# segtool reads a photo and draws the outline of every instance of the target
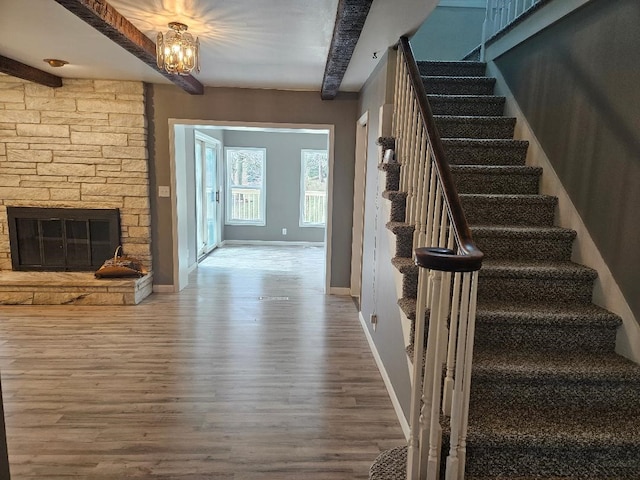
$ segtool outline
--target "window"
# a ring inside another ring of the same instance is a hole
[[[243,148],[229,147],[225,149],[226,161],[226,223],[234,225],[265,225],[265,172],[266,148]]]
[[[328,170],[328,154],[326,150],[302,150],[301,161],[301,184],[300,207],[300,226],[324,226],[326,222],[326,205]]]

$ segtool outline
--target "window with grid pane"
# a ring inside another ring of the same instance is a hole
[[[301,151],[301,181],[300,216],[300,226],[324,226],[326,222],[326,206],[328,171],[328,154],[326,150],[305,150]]]
[[[226,176],[226,223],[242,225],[265,225],[265,174],[266,148],[248,148],[227,147],[225,150],[227,171]]]

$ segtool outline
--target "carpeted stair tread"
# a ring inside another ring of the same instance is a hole
[[[470,225],[549,226],[553,225],[557,201],[556,197],[545,195],[523,194],[504,194],[500,195],[490,194],[461,194],[459,196],[468,221]]]
[[[490,236],[510,238],[541,238],[545,239],[556,238],[568,239],[573,240],[576,235],[575,230],[556,226],[544,227],[513,226],[493,225],[475,225],[470,227],[473,236]]]
[[[537,194],[539,190],[539,180],[543,169],[535,167],[523,166],[497,166],[475,165],[452,165],[451,168],[457,191],[461,193],[496,194]]]
[[[582,303],[554,305],[542,302],[532,303],[520,303],[504,302],[487,302],[478,304],[476,319],[477,323],[501,325],[501,324],[544,325],[591,326],[604,326],[610,328],[616,328],[622,323],[619,316],[594,304],[586,304]]]
[[[553,279],[565,278],[595,280],[597,273],[594,269],[575,263],[568,261],[561,262],[529,261],[505,260],[501,259],[497,260],[488,259],[483,262],[482,268],[480,271],[480,278],[485,277],[535,278],[555,278]]]
[[[560,303],[541,302],[534,296],[533,301],[525,302],[497,301],[481,303],[478,307],[476,318],[475,349],[534,349],[538,351],[589,352],[600,353],[612,351],[615,347],[616,333],[621,321],[618,316],[587,302],[579,303],[574,302]]]
[[[412,232],[416,229],[413,225],[403,222],[387,222],[386,227],[388,229],[394,233],[399,234],[408,232]]]
[[[418,68],[421,75],[446,76],[484,76],[486,69],[486,63],[473,61],[417,61]]]
[[[516,118],[511,117],[477,116],[434,115],[434,119],[442,138],[463,138],[486,139],[513,139]]]
[[[472,76],[436,76],[430,75],[428,76],[422,75],[421,78],[427,94],[467,95],[492,95],[496,81],[495,78]]]
[[[457,174],[465,173],[468,174],[478,174],[509,175],[516,175],[539,176],[542,172],[542,168],[538,167],[522,166],[505,166],[483,165],[460,165],[454,164],[450,166],[452,173]]]
[[[483,381],[494,382],[500,379],[509,379],[521,382],[527,381],[556,382],[568,379],[575,382],[580,381],[596,382],[601,381],[632,382],[640,384],[640,365],[612,352],[601,353],[567,352],[553,352],[522,349],[518,351],[499,349],[478,349],[474,352],[473,375],[473,381],[478,382]]]
[[[572,244],[576,236],[576,231],[569,229],[552,226],[542,226],[476,225],[470,227],[474,240],[487,259],[498,258],[541,260],[570,260],[572,251]]]
[[[370,469],[369,476],[369,480],[406,480],[407,446],[400,446],[381,453],[375,460]]]
[[[459,138],[443,138],[442,143],[449,162],[452,165],[458,164],[475,165],[523,165],[525,164],[528,145],[527,141],[508,139],[481,139]]]
[[[400,170],[401,165],[399,163],[395,163],[381,162],[382,163],[378,163],[378,169],[386,172],[391,171],[395,172]]]
[[[556,197],[547,195],[537,194],[513,194],[507,195],[485,194],[461,194],[460,196],[466,199],[474,199],[481,200],[485,202],[493,202],[497,204],[508,202],[523,202],[540,204],[552,202],[552,203],[556,203],[557,201]]]
[[[419,267],[416,265],[414,260],[410,257],[392,257],[391,263],[397,268],[400,273],[407,275],[417,275]]]
[[[503,405],[493,402],[489,404],[477,399],[474,407],[470,409],[468,444],[489,444],[494,447],[507,445],[511,448],[568,448],[575,450],[582,448],[590,449],[608,448],[613,445],[622,446],[630,446],[640,449],[640,438],[637,427],[640,416],[640,408],[636,406],[624,412],[602,409],[587,416],[582,408],[539,405],[525,402],[521,405]],[[640,454],[638,460],[640,464]]]
[[[504,111],[505,97],[490,95],[457,95],[435,94],[429,94],[428,96],[433,115],[456,115],[479,116],[502,116]]]
[[[382,197],[391,201],[392,201],[397,198],[401,198],[406,199],[407,195],[407,193],[406,192],[391,190],[392,191],[386,190],[382,192]]]
[[[415,321],[416,309],[416,298],[412,298],[402,297],[397,302],[398,305],[407,318],[411,320]]]

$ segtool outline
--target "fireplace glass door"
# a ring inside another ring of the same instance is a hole
[[[63,209],[8,207],[12,265],[15,270],[80,271],[95,270],[101,266],[104,261],[112,256],[119,242],[119,210]]]

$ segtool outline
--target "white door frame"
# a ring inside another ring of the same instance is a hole
[[[364,223],[365,188],[366,184],[367,160],[368,138],[368,118],[369,114],[367,110],[358,120],[356,126],[356,139],[354,184],[352,242],[351,263],[350,296],[360,298],[361,294],[362,268],[362,258]]]
[[[321,130],[327,131],[328,137],[329,172],[327,190],[327,214],[324,243],[325,255],[325,278],[324,293],[329,294],[331,290],[331,269],[332,247],[331,237],[332,231],[334,156],[335,144],[335,128],[333,124],[306,124],[224,121],[181,119],[170,118],[168,122],[169,126],[169,137],[171,180],[171,200],[173,260],[173,283],[175,293],[181,290],[188,284],[188,267],[182,258],[181,252],[186,249],[187,235],[179,233],[187,232],[178,226],[187,221],[180,219],[178,212],[186,200],[186,176],[180,174],[180,168],[176,168],[178,164],[176,160],[176,135],[176,127],[183,126],[245,127],[260,129]]]

